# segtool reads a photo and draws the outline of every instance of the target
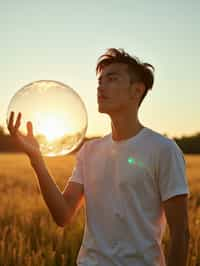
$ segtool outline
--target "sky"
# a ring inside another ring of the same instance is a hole
[[[22,1],[0,0],[0,92],[0,125],[5,126],[6,114],[9,102],[15,93],[25,85],[33,81],[44,79],[59,81],[69,85],[77,92],[84,102],[88,113],[88,127],[86,137],[104,135],[111,132],[109,115],[99,113],[96,97],[97,89],[97,81],[95,73],[96,59],[110,47],[122,48],[130,54],[138,57],[143,61],[150,63],[155,67],[155,82],[153,88],[146,96],[139,110],[138,116],[142,124],[156,131],[171,137],[177,137],[195,134],[200,131],[200,77],[199,73],[200,67],[200,1],[171,0],[167,1],[160,0],[148,1],[142,0],[138,1],[130,0],[72,1],[63,0],[57,1],[48,0]]]

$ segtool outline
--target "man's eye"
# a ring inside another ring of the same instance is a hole
[[[110,82],[111,81],[114,81],[118,79],[115,77],[109,77]]]

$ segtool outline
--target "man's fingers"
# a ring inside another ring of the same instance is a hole
[[[19,111],[16,121],[14,126],[14,122],[13,124],[14,120],[14,112],[11,112],[9,119],[8,126],[9,132],[10,130],[11,135],[18,135],[16,134],[20,132],[18,130],[19,128],[21,123],[21,119],[22,115]],[[33,127],[31,122],[29,120],[26,125],[27,127],[27,135],[29,136],[33,136]]]
[[[27,123],[27,132],[28,136],[33,136],[33,127],[31,122],[29,120]]]
[[[8,128],[11,134],[12,132],[13,134],[14,128],[13,124],[14,118],[14,113],[13,110],[10,114],[8,124]]]
[[[14,129],[15,127],[15,131],[17,131],[19,129],[21,122],[21,116],[22,116],[20,112],[19,111],[15,125]]]
[[[8,125],[8,127],[12,125],[13,125],[14,116],[14,112],[12,111],[9,116]]]

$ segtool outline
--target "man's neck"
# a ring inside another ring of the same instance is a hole
[[[144,129],[144,127],[139,121],[137,117],[130,117],[132,118],[126,117],[121,117],[123,116],[115,118],[112,117],[111,119],[112,137],[113,140],[118,141],[128,139],[138,134],[143,127]]]

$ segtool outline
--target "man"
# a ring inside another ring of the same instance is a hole
[[[37,175],[44,199],[55,221],[60,227],[70,222],[84,196],[86,207],[84,236],[77,260],[77,265],[88,266],[147,266],[186,266],[189,234],[188,225],[187,201],[188,187],[185,172],[185,162],[182,152],[175,142],[142,125],[138,118],[138,110],[148,90],[152,88],[154,79],[153,68],[150,64],[140,62],[137,58],[132,57],[123,50],[111,48],[99,58],[96,69],[99,83],[97,89],[98,107],[100,113],[108,114],[111,120],[111,133],[99,139],[90,141],[83,145],[77,155],[77,163],[63,193],[58,188],[49,174],[40,152],[38,144],[33,135],[32,122],[27,123],[27,136],[24,136],[19,132],[21,113],[14,124],[14,113],[11,114],[8,127],[12,136],[14,136],[20,145],[24,148]],[[170,247],[168,259],[164,259],[161,242],[166,220],[170,230]]]

